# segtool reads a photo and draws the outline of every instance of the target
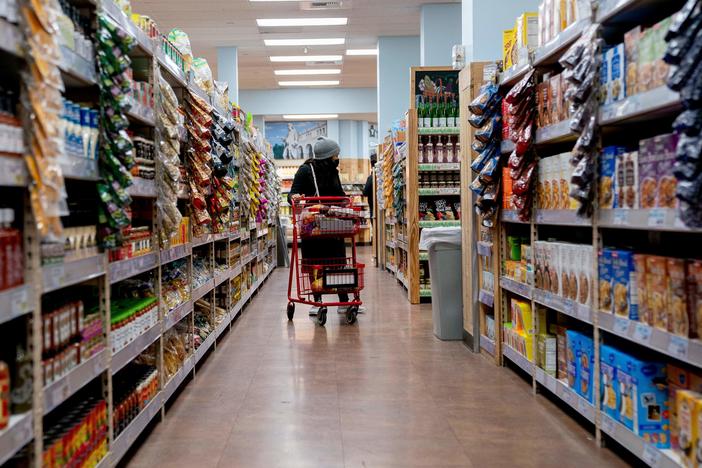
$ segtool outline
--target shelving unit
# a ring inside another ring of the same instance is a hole
[[[515,298],[530,304],[534,321],[531,328],[538,330],[537,308],[544,308],[558,324],[587,332],[594,340],[594,364],[590,384],[594,390],[594,404],[579,396],[565,381],[556,379],[507,344],[489,340],[481,329],[480,348],[495,356],[498,364],[508,361],[527,374],[529,382],[539,392],[561,401],[590,423],[597,444],[614,440],[650,467],[680,467],[683,463],[672,450],[662,450],[646,442],[631,430],[601,412],[599,343],[606,343],[638,356],[653,351],[658,362],[677,364],[699,372],[702,368],[702,341],[680,336],[645,323],[598,310],[598,283],[597,252],[604,247],[646,246],[646,254],[677,255],[662,246],[679,242],[699,242],[700,230],[687,227],[679,220],[675,209],[596,209],[592,218],[579,218],[573,210],[542,210],[535,203],[532,218],[527,222],[519,220],[515,211],[502,210],[493,233],[495,243],[488,246],[464,236],[464,245],[471,245],[471,250],[492,262],[490,273],[495,275],[494,313],[496,334],[509,321],[510,299]],[[594,297],[586,304],[534,287],[533,278],[524,283],[506,275],[505,263],[510,257],[507,235],[528,239],[532,261],[535,254],[535,242],[551,239],[590,246],[593,252],[592,291]],[[533,52],[528,63],[504,71],[498,81],[503,95],[531,70],[535,69],[538,77],[558,70],[558,59],[580,36],[587,26],[594,21],[601,23],[603,34],[616,43],[630,29],[645,20],[649,23],[663,19],[684,3],[653,0],[606,0],[586,19],[572,25],[549,43]],[[602,147],[672,132],[669,124],[682,107],[678,95],[663,86],[600,107],[598,117]],[[535,130],[534,147],[541,158],[561,153],[574,145],[578,136],[570,131],[568,119]],[[470,303],[471,312],[480,313],[491,300],[489,292],[481,288]],[[515,149],[512,142],[502,141],[502,152],[507,155]],[[537,356],[535,336],[532,355]],[[471,181],[463,179],[464,186]]]
[[[107,454],[96,466],[115,467],[158,413],[164,414],[168,402],[216,345],[275,268],[278,204],[272,202],[267,209],[240,214],[237,200],[233,210],[235,214],[222,232],[194,237],[193,225],[188,225],[184,243],[160,243],[157,233],[162,224],[155,207],[161,196],[155,181],[133,176],[133,183],[128,190],[136,217],[149,228],[150,252],[147,248],[141,255],[110,262],[112,252],[87,249],[43,265],[40,241],[28,196],[31,182],[23,158],[4,155],[0,157],[0,190],[18,215],[16,224],[24,238],[24,284],[0,292],[0,334],[23,347],[31,357],[32,386],[30,411],[11,415],[9,426],[0,430],[0,466],[19,455],[30,466],[41,467],[44,439],[55,416],[73,408],[76,400],[85,397],[103,399],[107,406]],[[277,192],[278,184],[274,171],[269,171],[270,148],[254,129],[245,127],[241,121],[244,114],[239,108],[223,108],[196,85],[192,78],[163,53],[162,38],[151,38],[138,27],[110,0],[77,3],[93,25],[99,14],[109,16],[125,34],[134,38],[136,45],[129,54],[133,65],[138,60],[146,81],[153,85],[160,73],[173,88],[181,106],[189,93],[196,95],[222,115],[235,119],[234,145],[242,145],[242,134],[253,142],[264,175],[255,172],[256,180],[264,176],[267,186],[256,188]],[[115,294],[124,282],[138,279],[152,281],[156,298],[161,297],[164,283],[163,271],[171,262],[182,261],[191,282],[193,248],[206,249],[215,264],[215,245],[225,253],[224,260],[210,282],[197,291],[187,291],[191,297],[169,310],[164,301],[157,304],[155,322],[114,353],[111,346],[118,335],[111,325]],[[75,297],[86,300],[95,292],[96,312],[99,316],[101,348],[89,356],[82,356],[78,364],[46,383],[42,351],[44,335],[42,320],[54,298]],[[113,426],[114,380],[147,348],[155,351],[159,391],[118,436]],[[69,199],[70,214],[63,219],[64,227],[98,224],[96,183],[102,178],[96,160],[65,154],[56,160],[63,173]],[[213,329],[198,349],[190,348],[189,355],[177,371],[168,379],[164,362],[164,341],[180,323],[193,343],[195,303],[198,298],[207,298]],[[98,107],[98,74],[96,63],[85,59],[66,47],[61,47],[60,73],[66,89],[64,97]],[[26,67],[24,53],[26,42],[20,27],[0,17],[0,62],[8,71],[8,83],[15,79],[17,88],[12,90],[19,94],[23,77],[16,69]],[[128,114],[130,128],[135,135],[155,140],[158,116],[154,110],[132,99],[132,107]],[[247,257],[231,260],[229,255],[241,238],[248,241]],[[180,190],[177,209],[184,215],[190,214],[189,190]],[[232,171],[234,179],[252,175],[253,166]],[[184,150],[188,139],[185,128],[180,127],[177,134]],[[226,311],[215,325],[215,306]],[[156,99],[160,98],[159,86],[154,86]],[[16,363],[7,358],[11,370]]]

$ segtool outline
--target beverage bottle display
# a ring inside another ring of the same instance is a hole
[[[424,108],[423,103],[421,100],[421,96],[416,96],[416,105],[417,113],[418,127],[420,128],[424,127]]]
[[[438,127],[443,128],[447,127],[447,111],[446,98],[444,95],[444,98],[443,103],[439,102],[439,123]]]
[[[430,111],[430,104],[425,101],[423,97],[422,100],[422,106],[423,110],[422,112],[423,118],[423,122],[422,126],[426,128],[430,128],[432,124],[431,120]]]
[[[420,164],[425,162],[425,147],[423,141],[423,140],[420,136],[419,140],[418,153],[418,160]]]
[[[428,163],[433,163],[434,161],[434,147],[431,138],[427,139],[427,143],[424,148],[425,160]]]
[[[436,162],[441,163],[445,162],[444,157],[444,145],[443,145],[441,136],[438,136],[436,144],[434,148],[434,158]]]
[[[11,413],[16,414],[25,413],[31,409],[33,393],[33,373],[31,357],[22,345],[18,344],[16,350],[15,372],[11,379],[12,384],[11,393]]]

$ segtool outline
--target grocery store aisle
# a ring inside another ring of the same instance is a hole
[[[403,295],[405,291],[388,275],[369,266],[364,297],[369,310],[354,327],[343,324],[343,317],[330,312],[326,328],[317,327],[301,310],[291,324],[285,316],[287,269],[278,269],[227,335],[173,404],[164,422],[157,425],[128,463],[131,467],[338,467],[443,466],[480,467],[505,466],[627,466],[609,451],[596,449],[591,434],[544,397],[532,397],[531,387],[512,371],[496,367],[485,358],[472,354],[459,342],[440,342],[432,335],[430,305],[410,306]]]

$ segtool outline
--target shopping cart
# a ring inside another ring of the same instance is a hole
[[[360,211],[354,208],[349,197],[303,197],[292,201],[292,216],[293,232],[290,275],[289,273],[287,316],[290,321],[294,318],[295,302],[320,307],[316,319],[320,327],[326,324],[327,308],[331,306],[348,306],[346,321],[350,325],[356,322],[358,311],[361,304],[360,293],[364,285],[364,271],[365,265],[358,262],[355,239],[360,229]],[[335,258],[303,258],[300,254],[300,242],[313,243],[319,239],[340,239],[351,238],[351,256]],[[346,302],[324,302],[323,295],[348,294],[353,299]],[[293,295],[293,284],[296,288],[296,296]],[[317,301],[315,295],[323,299]]]

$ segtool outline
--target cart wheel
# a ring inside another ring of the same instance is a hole
[[[346,320],[347,324],[351,325],[355,323],[356,323],[357,319],[358,310],[358,306],[353,306],[348,308],[348,310],[346,314]]]
[[[321,307],[318,311],[317,318],[317,322],[319,326],[324,326],[326,322],[327,316],[327,308],[325,307]]]
[[[287,306],[287,316],[289,320],[293,320],[294,315],[295,311],[295,305],[293,302],[289,302]]]

